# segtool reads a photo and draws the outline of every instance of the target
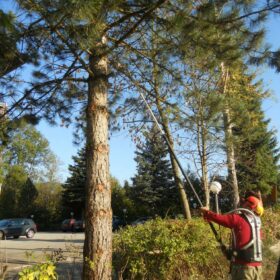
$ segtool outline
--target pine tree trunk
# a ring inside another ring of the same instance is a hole
[[[183,211],[184,217],[188,220],[190,220],[192,218],[188,201],[187,195],[184,188],[183,183],[180,177],[180,173],[178,165],[173,155],[170,153],[172,167],[174,175],[175,183],[179,192],[179,194]],[[172,143],[171,145],[173,146]]]
[[[183,183],[180,177],[180,172],[179,167],[172,153],[173,152],[169,152],[171,161],[172,168],[176,186],[179,192],[180,199],[183,211],[183,213],[186,219],[190,220],[191,218],[191,214],[187,196],[186,192],[184,188]],[[156,100],[159,113],[161,117],[163,130],[167,139],[170,144],[172,150],[173,149],[174,151],[174,145],[172,137],[168,126],[168,122],[164,114],[162,107],[161,107],[159,99],[157,98]]]
[[[108,81],[108,62],[106,57],[95,56],[90,57],[90,68],[93,74],[89,76],[88,91],[87,124],[87,164],[86,171],[87,175],[86,190],[85,236],[84,251],[83,280],[95,279],[98,280],[104,280],[111,279],[112,245],[112,222],[111,199],[111,191],[109,173],[109,156],[108,133],[108,112],[107,103]],[[95,54],[99,52],[95,50]]]
[[[208,179],[208,172],[207,159],[206,142],[206,138],[207,132],[204,126],[203,116],[199,113],[199,117],[196,121],[197,129],[197,148],[199,156],[201,171],[202,183],[204,192],[205,200],[205,206],[208,207],[210,206],[210,195]]]
[[[205,206],[208,207],[210,206],[210,195],[208,177],[208,171],[207,160],[206,141],[206,133],[207,133],[204,126],[202,118],[201,119],[199,122],[198,129],[199,129],[198,134],[198,149],[201,163],[202,175],[202,181],[204,190],[205,198]],[[199,143],[200,143],[199,138],[201,138],[201,148]]]
[[[168,124],[168,121],[161,105],[160,96],[159,92],[158,91],[158,66],[155,60],[156,58],[156,51],[153,57],[153,81],[156,100],[156,105],[161,118],[162,126],[163,130],[172,150],[174,151],[174,145],[171,133],[170,132]],[[186,192],[184,188],[183,183],[180,177],[180,172],[178,164],[171,151],[169,151],[171,162],[175,184],[178,190],[183,212],[185,218],[189,220],[191,219],[191,214],[188,200]],[[155,47],[156,43],[154,39],[152,42]]]

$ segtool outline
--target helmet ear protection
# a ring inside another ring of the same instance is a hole
[[[262,201],[254,196],[249,196],[245,198],[245,201],[246,205],[250,207],[257,215],[262,216],[264,212],[264,207],[263,209]]]
[[[257,206],[254,211],[255,211],[255,212],[258,216],[262,216],[264,212],[264,207],[260,205],[257,205]]]

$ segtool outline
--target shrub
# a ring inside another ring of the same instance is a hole
[[[220,251],[216,249],[217,244],[207,224],[201,219],[196,219],[187,222],[184,220],[167,220],[157,219],[135,227],[130,226],[122,230],[114,236],[114,245],[113,264],[115,271],[118,275],[118,279],[216,279],[223,279],[226,272],[224,266],[226,262]]]
[[[270,208],[265,210],[264,215],[262,219],[263,237],[264,235],[263,242],[263,261],[264,279],[274,279],[274,277],[278,262],[278,256],[272,253],[271,249],[270,251],[271,246],[275,245],[280,242],[280,208],[278,204],[278,207]]]
[[[18,274],[19,276],[19,280],[53,280],[57,279],[56,269],[55,265],[51,262],[45,262],[47,263],[33,265],[33,266],[25,268]]]

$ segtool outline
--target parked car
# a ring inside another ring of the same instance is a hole
[[[19,238],[21,236],[25,236],[28,238],[33,238],[36,232],[37,232],[37,228],[36,225],[32,219],[21,218],[17,218],[15,219],[8,219],[0,220],[0,239],[4,239],[7,237]]]
[[[117,230],[126,225],[124,221],[124,219],[123,221],[120,217],[116,216],[113,216],[112,225],[112,227],[113,231]]]
[[[62,222],[61,226],[61,230],[64,232],[71,231],[84,231],[85,227],[85,224],[83,220],[70,219],[66,219]]]
[[[152,217],[141,217],[131,223],[132,226],[137,226],[135,225],[143,224],[147,221],[152,219]]]

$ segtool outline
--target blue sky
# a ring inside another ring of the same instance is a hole
[[[135,147],[134,143],[130,140],[130,136],[125,132],[121,132],[117,134],[112,136],[110,140],[110,171],[113,176],[119,179],[119,181],[123,184],[124,180],[128,180],[132,177],[135,172],[136,165],[133,159]],[[60,171],[61,179],[65,180],[67,176],[68,172],[67,168],[69,164],[73,163],[72,156],[75,155],[80,147],[73,145],[73,131],[71,128],[57,127],[51,127],[44,121],[37,126],[37,128],[49,141],[51,150],[57,155],[61,162]]]
[[[278,131],[277,134],[278,141],[280,142],[280,73],[276,73],[275,70],[269,68],[265,68],[260,71],[264,71],[262,75],[264,82],[266,88],[271,90],[272,94],[271,97],[266,100],[263,104],[263,109],[267,117],[271,119],[271,123],[270,126]],[[280,31],[279,33],[280,25],[280,15],[271,16],[269,21],[267,25],[267,41],[272,45],[274,49],[280,48]]]

